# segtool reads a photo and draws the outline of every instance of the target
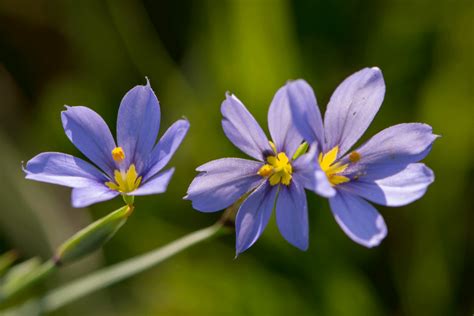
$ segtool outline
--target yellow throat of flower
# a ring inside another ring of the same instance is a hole
[[[114,171],[114,178],[115,182],[110,181],[105,183],[106,186],[113,190],[118,191],[122,193],[126,193],[131,192],[137,189],[141,183],[142,177],[138,177],[135,166],[134,164],[131,164],[127,171],[117,170]],[[125,153],[121,147],[115,147],[111,153],[112,157],[116,162],[120,164],[125,158]]]
[[[318,159],[321,169],[325,172],[328,179],[332,186],[333,186],[350,181],[349,178],[338,174],[342,172],[348,167],[348,164],[334,163],[336,161],[339,148],[336,146],[326,153],[320,153]]]
[[[126,193],[131,192],[137,189],[141,183],[142,177],[138,177],[135,166],[134,164],[131,164],[128,170],[125,172],[118,170],[114,170],[114,178],[115,182],[107,182],[105,183],[110,189],[118,191],[122,193]]]
[[[259,169],[258,174],[263,177],[268,177],[271,185],[273,186],[281,183],[285,185],[289,185],[291,181],[293,169],[288,158],[284,152],[280,152],[275,156],[271,156],[267,157],[267,163]]]

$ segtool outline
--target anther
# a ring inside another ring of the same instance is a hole
[[[112,151],[111,153],[114,160],[114,161],[118,162],[122,162],[125,158],[125,154],[122,148],[120,147],[115,147]]]
[[[357,162],[359,161],[361,157],[360,153],[356,152],[358,151],[354,151],[352,152],[351,152],[349,156],[349,160],[353,163]]]

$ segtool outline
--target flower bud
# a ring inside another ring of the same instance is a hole
[[[69,263],[98,249],[103,245],[111,238],[112,238],[125,222],[133,210],[133,206],[127,205],[119,209],[96,221],[75,234],[61,245],[58,249],[55,255],[54,260],[57,265]]]

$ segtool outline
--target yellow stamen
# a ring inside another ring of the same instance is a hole
[[[303,142],[296,150],[292,158],[292,160],[295,160],[306,153],[309,147],[309,144],[307,142]]]
[[[292,177],[292,167],[290,162],[288,158],[284,152],[280,152],[277,156],[271,156],[267,157],[268,164],[266,164],[259,169],[258,174],[263,177],[268,177],[271,185],[273,186],[281,183],[285,185],[289,185],[291,181]]]
[[[114,178],[115,182],[107,182],[104,184],[111,189],[122,193],[126,193],[131,192],[138,188],[141,182],[142,177],[138,177],[134,163],[129,168],[126,173],[116,170],[114,172]]]
[[[125,154],[122,148],[120,147],[115,147],[112,151],[111,153],[114,160],[114,161],[118,162],[122,162],[125,158]]]
[[[319,161],[322,170],[325,172],[328,179],[332,186],[333,186],[350,181],[349,178],[338,174],[342,172],[348,167],[348,164],[334,163],[336,161],[338,152],[338,146],[336,146],[326,153],[327,154],[320,153],[318,161]]]
[[[360,153],[356,152],[358,151],[354,151],[350,153],[349,158],[350,162],[354,163],[359,161],[361,157]]]
[[[273,170],[273,168],[272,166],[265,164],[267,165],[262,166],[258,172],[259,175],[263,177],[267,177],[272,174]]]
[[[277,153],[277,150],[275,144],[271,141],[269,141],[269,144],[274,152]]]

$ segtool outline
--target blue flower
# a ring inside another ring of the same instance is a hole
[[[227,138],[237,147],[255,160],[235,158],[223,158],[209,162],[197,168],[200,173],[189,186],[186,199],[191,200],[194,208],[203,212],[215,212],[229,207],[244,197],[236,216],[236,253],[240,254],[254,244],[266,227],[273,209],[276,209],[277,224],[282,235],[289,243],[303,250],[308,249],[308,219],[305,187],[323,195],[332,190],[331,186],[316,179],[325,177],[324,171],[314,169],[315,150],[299,156],[297,152],[302,144],[302,138],[292,123],[288,101],[287,90],[284,86],[278,90],[270,106],[268,114],[268,125],[273,141],[269,141],[264,132],[254,118],[237,97],[228,93],[221,106],[223,116],[222,125]]]
[[[135,86],[122,99],[118,114],[117,125],[117,144],[103,119],[95,111],[83,106],[67,107],[61,114],[62,123],[67,136],[71,141],[93,164],[68,154],[52,152],[41,153],[28,161],[24,169],[27,179],[62,185],[73,188],[72,193],[72,206],[77,207],[84,207],[95,203],[112,199],[118,195],[133,196],[163,193],[166,189],[175,168],[160,172],[169,161],[184,138],[189,128],[189,123],[185,120],[178,120],[169,128],[156,145],[160,124],[160,108],[159,103],[148,81],[146,86]]]
[[[317,142],[319,155],[313,162],[326,173],[326,178],[321,180],[332,186],[333,196],[329,198],[330,207],[337,222],[343,230],[352,240],[366,247],[378,246],[387,234],[387,228],[383,218],[368,201],[385,206],[402,206],[421,198],[434,180],[434,174],[425,164],[419,163],[430,151],[436,136],[429,125],[418,123],[399,124],[385,129],[354,150],[350,151],[368,127],[382,104],[385,92],[385,85],[381,71],[377,68],[366,68],[345,79],[334,92],[328,105],[323,123],[313,90],[304,80],[297,80],[287,84],[291,110],[295,123],[304,139],[311,142]]]

